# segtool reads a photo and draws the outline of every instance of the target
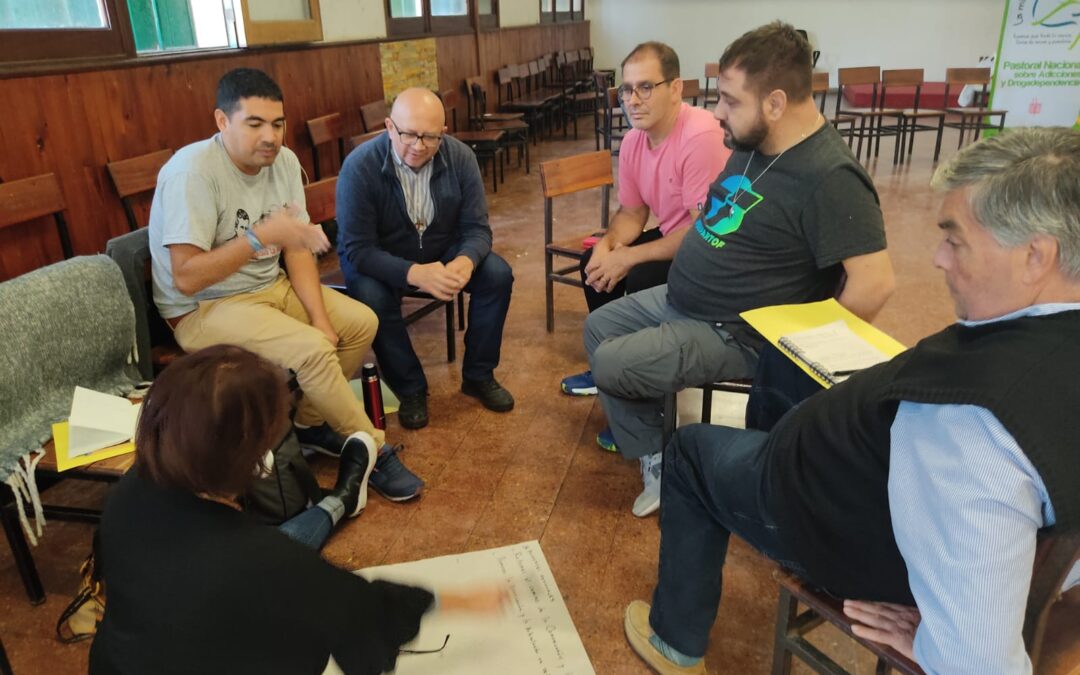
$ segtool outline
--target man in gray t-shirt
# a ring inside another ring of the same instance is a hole
[[[792,28],[776,24],[755,40],[740,40],[728,48],[721,62],[717,115],[735,152],[711,188],[708,200],[674,257],[666,285],[635,293],[590,313],[585,325],[585,347],[610,427],[597,438],[604,448],[613,443],[625,457],[641,459],[644,488],[632,511],[640,517],[659,509],[663,398],[689,386],[752,376],[763,339],[739,318],[739,312],[762,306],[820,300],[836,294],[841,278],[847,278],[837,300],[860,317],[871,319],[891,294],[894,282],[887,253],[881,212],[872,182],[837,133],[820,114],[811,96],[810,46]]]
[[[160,171],[151,209],[149,230],[155,302],[182,349],[191,352],[217,344],[239,345],[295,373],[303,395],[294,420],[301,446],[343,458],[339,482],[362,486],[369,473],[371,487],[397,502],[418,495],[424,483],[401,464],[383,431],[375,428],[347,382],[359,368],[376,334],[378,319],[368,307],[321,285],[313,252],[327,251],[329,244],[319,225],[312,225],[306,212],[300,165],[294,153],[282,146],[285,124],[281,91],[270,77],[255,69],[235,69],[219,81],[215,114],[219,134],[180,149]],[[345,500],[345,512],[357,515],[367,499],[354,496]],[[340,518],[342,509],[333,503],[325,509],[334,523]],[[358,438],[367,449],[350,451]]]

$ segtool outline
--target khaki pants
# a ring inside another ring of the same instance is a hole
[[[336,432],[346,435],[361,431],[370,434],[380,447],[384,441],[384,431],[375,429],[348,383],[357,371],[377,332],[378,318],[368,307],[324,286],[322,290],[324,304],[332,326],[340,339],[336,350],[322,332],[311,326],[306,312],[287,277],[283,274],[266,290],[199,302],[198,309],[184,317],[174,329],[175,339],[184,352],[192,352],[217,344],[230,344],[245,348],[276,364],[294,371],[304,395],[296,415],[296,423],[307,426],[317,426],[326,421]]]

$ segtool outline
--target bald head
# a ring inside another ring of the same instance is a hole
[[[444,126],[445,114],[443,105],[439,98],[430,90],[417,87],[407,89],[400,93],[393,103],[391,114],[395,121],[403,125],[408,124],[414,120],[417,125],[424,124],[424,128],[414,127],[417,131],[436,132]]]
[[[441,101],[433,92],[423,88],[409,88],[400,93],[393,104],[390,117],[386,123],[395,152],[406,164],[414,169],[418,169],[431,160],[439,148],[439,140],[445,131],[445,112]],[[418,135],[434,141],[416,141]]]

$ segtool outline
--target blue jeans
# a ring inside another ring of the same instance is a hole
[[[330,514],[319,506],[312,506],[278,526],[279,530],[295,541],[316,550],[320,550],[330,536],[333,528],[333,524]]]
[[[466,380],[483,381],[491,378],[500,361],[502,334],[512,290],[513,274],[509,265],[492,251],[478,265],[464,291],[470,295],[468,306],[468,324],[464,339],[465,348],[462,373]],[[372,309],[379,317],[379,327],[373,345],[383,376],[392,390],[400,396],[427,392],[427,382],[421,364],[412,346],[401,311],[401,302],[405,289],[394,288],[376,279],[357,273],[348,275],[347,287],[349,295]],[[443,263],[455,258],[456,252],[443,255]]]
[[[767,433],[702,424],[693,424],[679,429],[664,452],[662,476],[660,524],[661,532],[658,583],[654,592],[650,621],[653,630],[668,644],[687,656],[700,657],[705,654],[710,630],[715,620],[721,595],[722,571],[731,532],[735,533],[761,553],[798,573],[803,572],[799,566],[785,557],[778,527],[763,506],[766,497],[763,476]]]

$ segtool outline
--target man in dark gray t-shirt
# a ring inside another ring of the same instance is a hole
[[[840,303],[864,319],[872,319],[894,289],[892,269],[888,259],[882,217],[873,183],[833,127],[821,116],[811,96],[810,45],[789,26],[777,23],[758,30],[753,40],[741,39],[728,48],[722,60],[716,116],[725,130],[725,139],[736,151],[710,189],[709,199],[675,255],[666,285],[635,293],[592,312],[585,323],[585,348],[611,429],[600,436],[611,437],[624,457],[641,459],[644,490],[634,503],[633,514],[643,517],[659,508],[663,399],[686,387],[752,375],[763,339],[738,316],[741,311],[769,305],[816,301],[836,295]]]

